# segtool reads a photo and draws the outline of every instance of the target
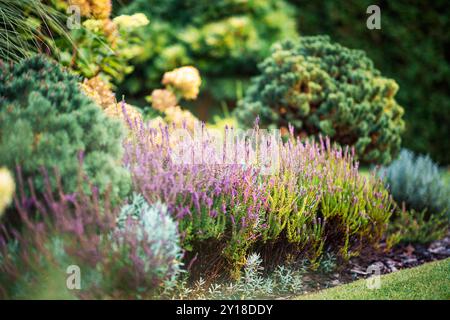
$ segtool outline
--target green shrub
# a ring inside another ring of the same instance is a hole
[[[378,3],[381,9],[381,30],[369,30],[366,26],[366,8],[375,2],[368,0],[315,1],[305,0],[289,0],[297,6],[299,32],[304,35],[328,34],[335,40],[346,46],[365,50],[367,54],[384,74],[395,79],[401,87],[397,100],[405,109],[406,132],[403,137],[404,146],[422,154],[429,153],[433,159],[442,164],[449,164],[450,134],[450,101],[448,97],[448,80],[450,76],[450,62],[446,54],[450,39],[450,18],[448,14],[448,1],[440,0],[431,2],[416,0],[383,1]]]
[[[153,88],[158,87],[163,73],[183,65],[194,64],[205,78],[206,90],[215,88],[214,93],[221,97],[234,96],[236,88],[236,80],[241,78],[246,79],[256,72],[256,63],[267,54],[272,43],[277,40],[296,37],[296,26],[293,17],[293,8],[281,0],[260,0],[252,1],[230,0],[209,1],[205,0],[171,0],[167,1],[147,0],[135,0],[119,11],[128,14],[142,11],[150,19],[151,24],[141,32],[146,39],[145,50],[137,59],[139,66],[127,82],[128,93],[148,93]]]
[[[404,202],[408,209],[413,209],[417,211],[427,210],[431,214],[437,214],[443,212],[450,213],[450,187],[444,180],[438,167],[428,156],[415,156],[413,152],[403,149],[400,153],[399,157],[387,167],[381,168],[379,174],[384,180],[395,200],[400,204]]]
[[[79,183],[80,163],[83,173],[87,175],[91,183],[98,187],[101,193],[110,188],[111,197],[123,196],[129,191],[130,176],[121,164],[123,151],[121,138],[123,131],[119,123],[109,119],[102,113],[101,109],[82,93],[76,77],[63,70],[55,63],[42,56],[37,56],[13,65],[0,62],[0,163],[9,168],[11,172],[16,172],[16,166],[20,166],[24,181],[32,179],[38,192],[42,192],[44,187],[44,178],[39,174],[42,168],[50,172],[55,168],[60,172],[64,189],[68,192],[76,191]],[[55,187],[54,178],[51,187]]]
[[[261,123],[270,127],[286,127],[291,123],[301,134],[312,135],[323,134],[342,145],[354,146],[360,159],[366,162],[389,163],[399,150],[401,142],[400,134],[402,133],[404,125],[402,118],[403,110],[396,102],[395,97],[398,87],[395,81],[382,77],[379,71],[375,69],[372,62],[362,51],[352,50],[331,42],[327,36],[303,37],[297,42],[286,41],[275,45],[270,56],[260,64],[260,75],[254,78],[251,86],[236,110],[236,114],[241,123],[250,126],[256,116],[260,115]]]

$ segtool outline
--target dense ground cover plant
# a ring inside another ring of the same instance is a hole
[[[249,126],[258,114],[261,118],[262,124],[272,127],[286,127],[291,124],[304,135],[315,135],[322,134],[343,145],[354,146],[360,159],[366,162],[389,163],[400,149],[401,140],[400,135],[403,131],[404,123],[402,119],[403,110],[394,99],[399,86],[393,80],[382,77],[379,71],[375,69],[371,60],[361,51],[349,49],[333,42],[325,35],[315,37],[303,37],[296,42],[287,41],[276,45],[269,56],[260,65],[260,74],[255,78],[236,111],[236,115],[241,122]]]
[[[450,142],[448,138],[450,134],[450,111],[447,80],[450,76],[450,64],[445,48],[449,47],[450,17],[442,13],[448,11],[448,2],[444,0],[430,2],[401,0],[393,2],[379,2],[382,14],[381,30],[369,30],[366,26],[367,8],[375,2],[369,0],[329,1],[325,3],[306,0],[290,0],[297,8],[299,31],[302,35],[329,34],[332,39],[352,48],[363,49],[385,75],[396,79],[401,89],[396,97],[405,110],[406,131],[403,137],[405,147],[422,154],[429,153],[431,157],[442,165],[450,164]]]
[[[89,195],[83,192],[66,193],[59,184],[57,195],[53,192],[47,173],[43,174],[46,184],[45,196],[39,200],[33,192],[31,197],[25,197],[23,180],[19,171],[16,175],[18,179],[19,191],[15,203],[15,208],[21,221],[22,228],[18,230],[0,226],[0,298],[27,298],[39,296],[39,289],[52,290],[50,298],[148,298],[157,296],[175,280],[180,270],[180,261],[181,250],[178,243],[178,235],[174,221],[168,215],[164,205],[148,205],[142,197],[135,195],[130,203],[121,208],[111,206],[108,195],[100,198],[97,190],[94,186]],[[81,289],[69,291],[66,285],[67,271],[68,266],[79,266],[81,273]],[[36,212],[42,219],[35,220]]]
[[[449,219],[445,212],[430,214],[426,210],[418,211],[412,209],[406,210],[404,206],[402,209],[397,211],[393,217],[390,226],[390,231],[391,235],[387,238],[393,240],[393,245],[399,242],[410,243],[420,243],[424,244],[429,243],[435,240],[442,239],[447,234],[449,226]]]
[[[221,142],[217,145],[217,136],[203,125],[198,127],[196,132],[201,139],[196,141],[182,136],[171,126],[162,126],[158,129],[141,123],[134,126],[135,138],[126,142],[125,162],[131,171],[135,190],[143,194],[149,203],[160,201],[166,204],[178,223],[183,246],[198,260],[196,267],[221,270],[224,262],[237,278],[250,249],[255,247],[262,251],[279,244],[295,255],[306,255],[315,268],[325,249],[329,247],[345,259],[358,253],[361,245],[377,244],[385,233],[391,212],[391,198],[380,180],[372,176],[368,179],[361,177],[358,172],[358,166],[348,148],[344,150],[331,144],[329,139],[321,143],[302,142],[294,137],[292,132],[288,141],[275,144],[264,138],[257,127],[242,135],[237,135],[233,128],[226,128]],[[272,155],[279,155],[278,161],[269,158],[277,172],[268,175],[263,172],[262,158],[251,156],[257,154],[256,150],[267,143]],[[254,150],[248,142],[249,137],[256,137],[259,146]],[[187,155],[189,162],[179,161]],[[277,261],[276,254],[272,254],[272,259]],[[287,257],[281,254],[280,261]],[[224,147],[231,143],[231,149]]]
[[[197,66],[205,78],[205,89],[220,99],[235,95],[236,79],[246,79],[256,71],[256,63],[265,56],[273,42],[282,39],[292,38],[297,36],[292,7],[283,1],[266,0],[248,1],[233,0],[207,1],[189,1],[179,0],[161,1],[135,0],[122,7],[117,3],[118,12],[128,14],[142,11],[151,20],[151,24],[142,32],[145,39],[145,51],[136,59],[138,66],[126,83],[129,94],[148,94],[148,89],[157,87],[163,73],[183,65],[193,64]]]
[[[80,161],[82,164],[81,168],[89,177],[91,182],[98,187],[101,193],[110,189],[112,199],[126,195],[129,190],[129,173],[122,167],[121,158],[123,151],[121,142],[123,130],[118,122],[109,119],[103,114],[98,106],[82,93],[76,77],[64,70],[57,64],[39,55],[16,64],[0,63],[0,162],[13,173],[19,165],[26,180],[32,179],[37,192],[44,191],[44,184],[40,172],[42,168],[49,170],[58,169],[61,176],[65,192],[73,192],[77,188],[79,177]]]

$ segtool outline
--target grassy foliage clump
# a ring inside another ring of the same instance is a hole
[[[40,0],[0,0],[0,14],[1,18],[0,25],[0,60],[16,62],[34,55],[39,52],[42,53],[49,53],[56,49],[52,38],[57,34],[63,38],[68,39],[68,35],[64,30],[63,23],[61,23],[62,14],[57,11],[54,7]]]
[[[390,227],[392,231],[391,239],[394,240],[394,245],[396,242],[413,243],[421,243],[425,244],[442,238],[447,234],[449,226],[449,220],[445,212],[430,214],[425,210],[421,211],[417,211],[413,209],[407,210],[404,208],[398,211],[393,217]]]

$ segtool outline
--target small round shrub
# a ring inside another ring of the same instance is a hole
[[[400,204],[404,202],[408,209],[413,209],[417,211],[422,211],[426,209],[430,214],[436,214],[444,212],[450,213],[450,186],[445,182],[437,165],[433,162],[429,156],[415,156],[413,152],[403,149],[400,153],[399,157],[387,167],[381,168],[379,173],[389,187],[390,192],[396,201]]]
[[[270,56],[260,64],[260,75],[254,78],[252,84],[236,110],[236,115],[241,123],[248,126],[252,125],[256,116],[260,117],[261,124],[271,127],[287,127],[290,123],[303,135],[326,135],[339,144],[354,146],[361,161],[388,164],[399,151],[404,124],[402,119],[403,108],[396,103],[395,96],[399,87],[395,81],[383,77],[363,51],[349,49],[330,41],[328,36],[315,36],[313,37],[303,37],[297,42],[285,41],[275,45]]]
[[[125,205],[121,210],[117,220],[119,239],[122,239],[126,242],[134,239],[143,244],[135,248],[136,252],[136,259],[139,263],[134,262],[135,266],[141,266],[141,270],[152,286],[156,287],[162,284],[173,284],[180,272],[182,252],[179,242],[178,228],[176,223],[171,217],[165,204],[158,202],[150,205],[141,194],[135,194],[130,204]],[[127,246],[122,246],[126,251]]]
[[[326,34],[338,42],[349,47],[363,49],[385,75],[394,78],[401,88],[396,99],[405,109],[406,130],[402,137],[402,145],[416,153],[427,154],[441,165],[450,165],[450,125],[450,100],[448,96],[448,80],[450,76],[450,62],[447,49],[450,45],[450,15],[442,13],[448,12],[449,5],[447,0],[430,1],[414,0],[378,1],[382,12],[382,30],[368,30],[365,23],[368,16],[366,12],[367,8],[376,2],[369,0],[326,1],[296,0],[289,0],[296,8],[299,31],[302,35]]]
[[[5,166],[12,172],[16,172],[16,167],[20,166],[24,181],[32,179],[35,190],[42,193],[45,179],[40,173],[42,169],[52,172],[56,167],[61,177],[64,190],[69,193],[75,191],[81,183],[86,184],[79,179],[81,172],[87,176],[88,180],[102,192],[109,190],[111,198],[121,197],[127,194],[130,186],[130,175],[122,165],[123,148],[122,143],[123,130],[118,122],[109,119],[95,103],[82,93],[77,77],[65,71],[57,64],[48,60],[43,56],[36,56],[16,64],[8,64],[0,62],[0,163]],[[51,186],[54,188],[56,183],[54,178]],[[26,192],[31,191],[26,187]]]

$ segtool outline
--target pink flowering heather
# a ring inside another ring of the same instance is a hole
[[[385,231],[391,212],[391,198],[381,182],[374,177],[364,178],[358,172],[358,163],[353,160],[353,153],[331,145],[329,139],[321,140],[317,143],[301,141],[295,137],[292,127],[290,138],[283,143],[279,138],[272,139],[256,125],[253,130],[240,135],[230,128],[226,128],[221,138],[201,125],[193,135],[186,137],[188,130],[162,125],[155,129],[143,123],[130,124],[134,137],[126,141],[125,165],[131,170],[134,188],[145,196],[150,203],[157,201],[165,202],[178,222],[184,247],[199,255],[206,255],[204,243],[216,243],[212,250],[226,258],[233,271],[238,272],[250,248],[263,248],[274,243],[289,243],[296,253],[306,253],[313,265],[319,260],[325,248],[336,250],[344,258],[357,254],[362,246],[379,242]]]
[[[265,182],[260,179],[257,168],[236,164],[228,164],[222,165],[205,161],[201,163],[176,163],[171,156],[173,149],[170,142],[171,135],[169,127],[162,127],[154,129],[141,124],[133,130],[136,134],[135,138],[126,142],[126,153],[125,162],[131,171],[136,190],[144,195],[150,203],[160,201],[166,204],[178,222],[184,246],[190,249],[195,242],[213,239],[219,240],[228,239],[221,249],[230,262],[237,263],[243,262],[242,257],[248,249],[258,238],[263,224],[264,215],[267,205]],[[204,150],[214,151],[205,145]]]

